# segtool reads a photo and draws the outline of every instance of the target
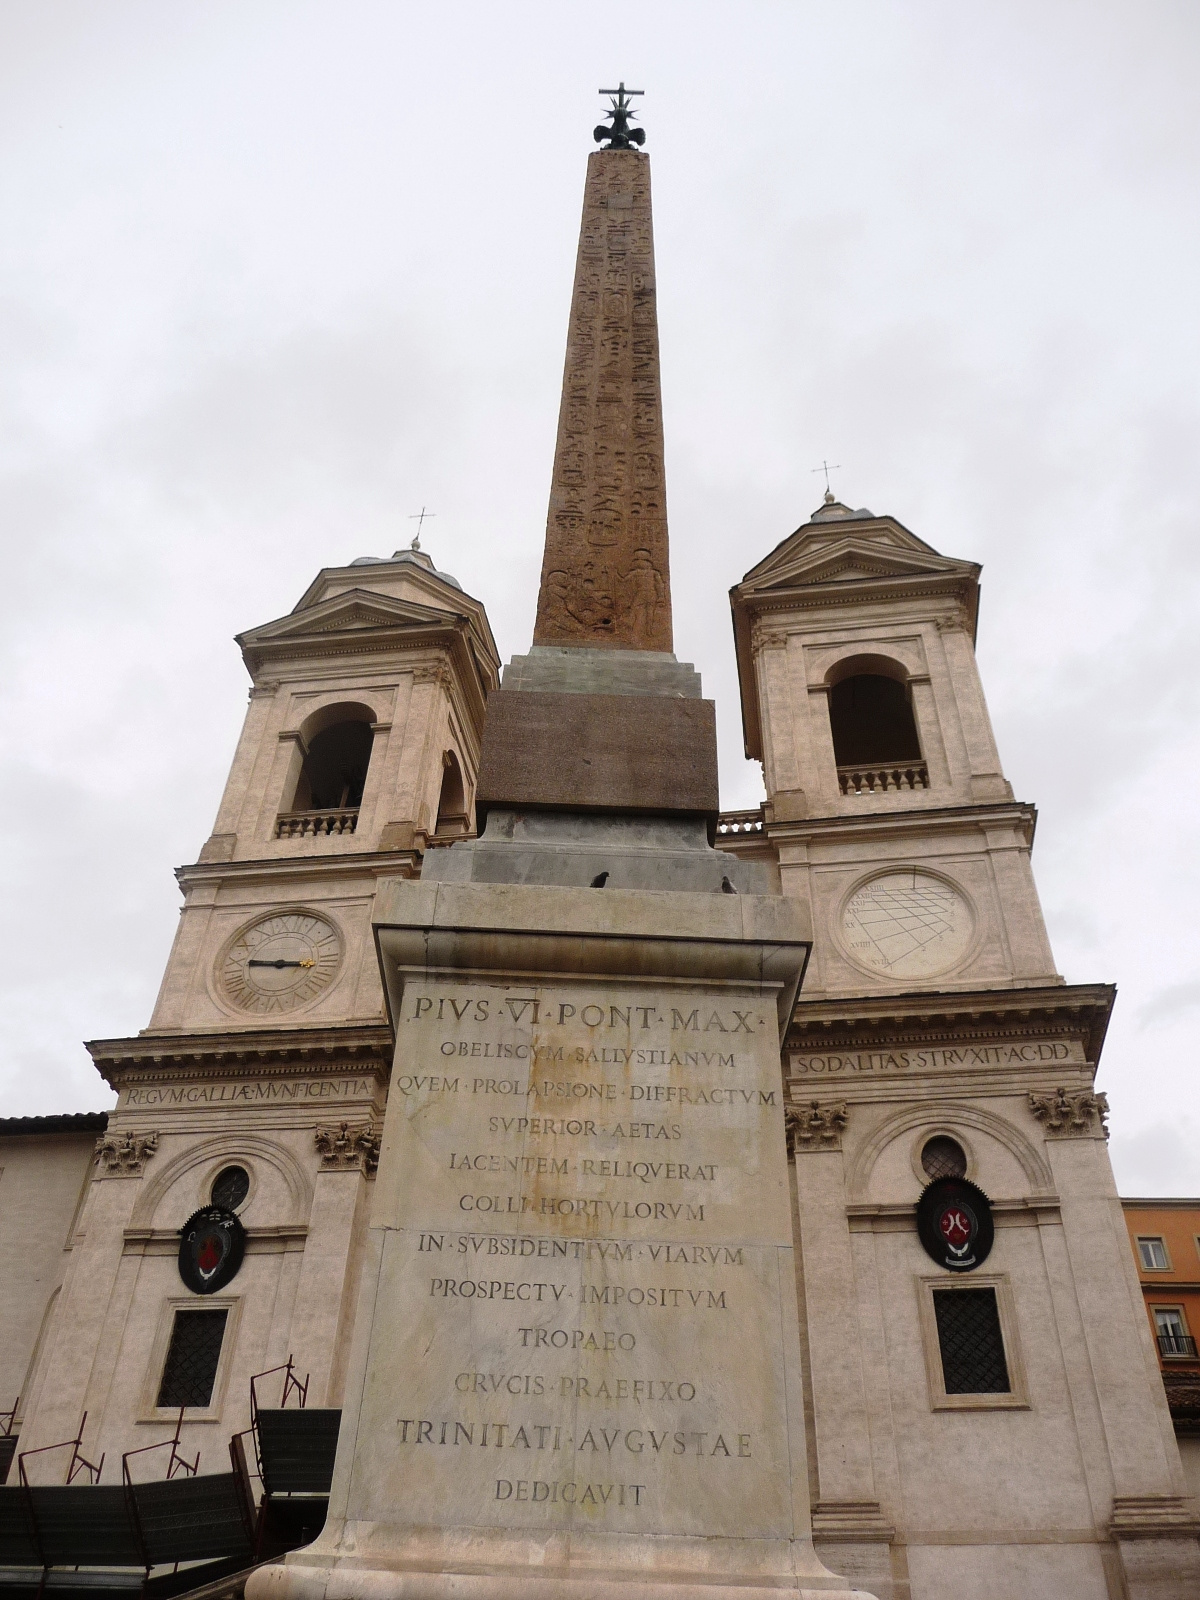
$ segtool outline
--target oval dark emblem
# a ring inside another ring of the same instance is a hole
[[[204,1294],[216,1292],[230,1282],[240,1269],[245,1250],[245,1231],[236,1213],[224,1207],[208,1206],[194,1213],[180,1230],[179,1271],[184,1284],[195,1293]]]
[[[950,1177],[932,1181],[923,1192],[917,1206],[918,1233],[924,1249],[939,1266],[951,1271],[969,1271],[980,1265],[989,1255],[994,1239],[994,1228],[989,1200],[982,1190],[966,1179]]]

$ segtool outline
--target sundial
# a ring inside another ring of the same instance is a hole
[[[973,917],[965,897],[945,880],[912,868],[882,873],[861,886],[846,904],[841,917],[841,939],[852,958],[867,970],[894,978],[920,978],[943,972],[956,965],[966,953],[974,936]]]

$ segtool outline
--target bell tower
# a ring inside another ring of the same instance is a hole
[[[65,1281],[22,1402],[22,1448],[35,1449],[72,1437],[84,1413],[88,1458],[116,1461],[183,1403],[183,1435],[212,1471],[213,1438],[246,1427],[250,1377],[292,1359],[313,1405],[339,1406],[356,1306],[357,1276],[376,1166],[392,1043],[371,929],[376,894],[390,879],[419,876],[424,860],[471,829],[486,697],[499,683],[499,660],[484,608],[415,546],[321,571],[290,613],[238,637],[251,682],[247,712],[211,837],[177,876],[184,894],[179,926],[149,1026],[135,1037],[90,1042],[95,1066],[119,1095],[81,1203]],[[245,1262],[220,1289],[183,1281],[178,1263],[180,1231],[189,1218],[214,1205],[234,1214],[245,1235]],[[47,1474],[62,1465],[52,1453],[39,1459]],[[177,1371],[193,1375],[181,1391]]]
[[[758,563],[732,592],[746,754],[762,762],[768,795],[766,817],[785,893],[808,902],[821,939],[806,979],[805,995],[879,993],[912,988],[936,977],[941,988],[1059,985],[1029,864],[1036,816],[1032,807],[1015,802],[1001,765],[974,656],[980,567],[939,554],[893,518],[843,506],[829,495],[810,521]]]
[[[725,830],[722,848],[765,864],[811,913],[814,951],[784,1044],[816,1548],[825,1561],[883,1597],[1060,1593],[1164,1599],[1197,1581],[1196,1513],[1188,1500],[1106,1149],[1107,1100],[1094,1083],[1114,988],[1066,983],[1056,971],[1030,866],[1036,811],[1015,798],[1002,770],[973,650],[979,611],[979,565],[940,554],[891,516],[853,509],[828,495],[813,517],[752,568],[731,593],[747,755],[762,762],[767,793],[761,823]],[[936,1202],[939,1183],[956,1185],[991,1232],[975,1235],[962,1209],[943,1213],[949,1232],[919,1231],[918,1205]]]

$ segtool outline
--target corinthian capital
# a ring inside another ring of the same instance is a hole
[[[1047,1134],[1060,1137],[1090,1137],[1096,1127],[1108,1138],[1107,1117],[1109,1108],[1106,1095],[1088,1090],[1072,1091],[1060,1086],[1051,1094],[1029,1093],[1030,1111],[1044,1126]]]
[[[848,1108],[845,1102],[823,1105],[814,1100],[808,1103],[790,1106],[786,1109],[785,1116],[790,1154],[796,1155],[804,1151],[841,1149],[842,1132],[848,1122]]]
[[[102,1176],[118,1176],[141,1177],[147,1161],[155,1154],[159,1138],[158,1132],[139,1134],[128,1132],[116,1132],[102,1135],[96,1144],[95,1163],[100,1169]]]

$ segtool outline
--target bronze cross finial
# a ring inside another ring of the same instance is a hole
[[[409,516],[408,520],[418,520],[418,528],[412,542],[411,548],[416,551],[420,551],[420,534],[422,530],[424,520],[434,518],[437,514],[428,512],[423,505],[420,512]]]
[[[598,125],[594,130],[593,137],[598,142],[604,142],[604,149],[628,149],[644,144],[645,134],[643,129],[630,127],[629,119],[633,114],[630,96],[642,96],[645,91],[627,90],[622,80],[617,89],[600,89],[598,93],[611,96],[609,111],[605,114],[612,126]]]
[[[831,471],[841,470],[840,464],[835,464],[832,468],[824,459],[820,466],[810,469],[810,473],[814,473],[823,472],[826,484],[826,494],[828,498],[831,494],[829,475]]]

